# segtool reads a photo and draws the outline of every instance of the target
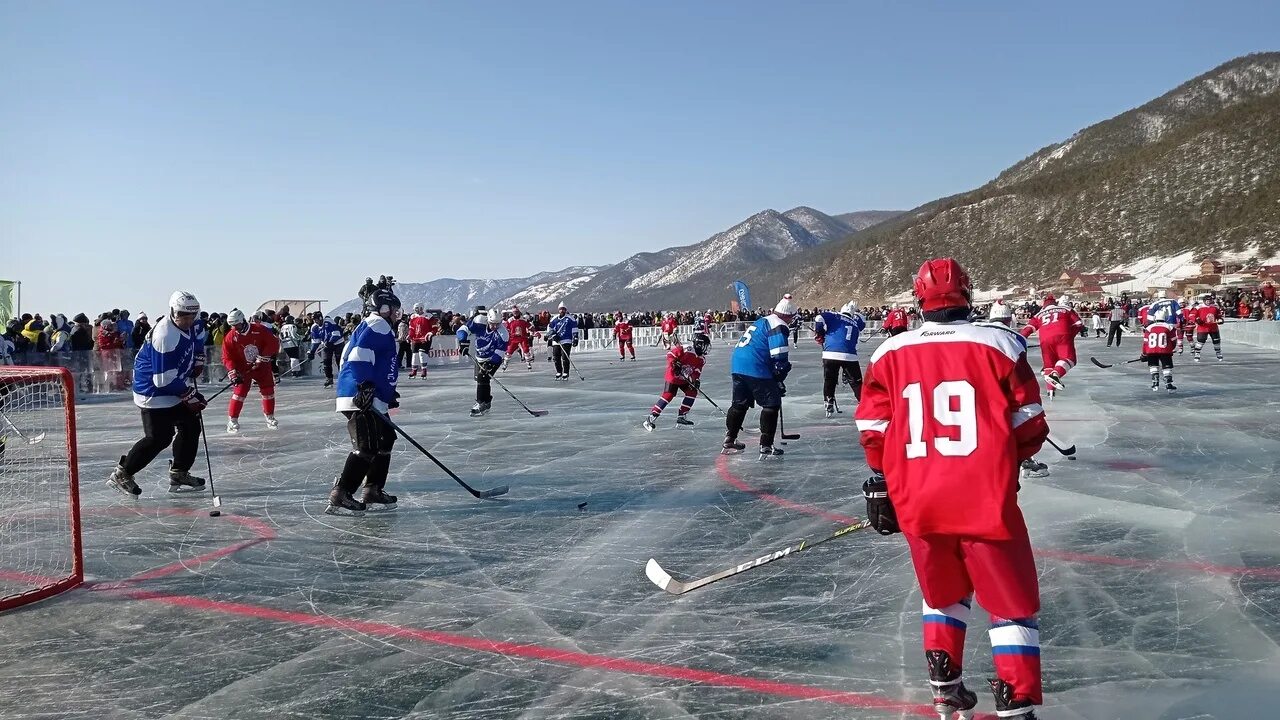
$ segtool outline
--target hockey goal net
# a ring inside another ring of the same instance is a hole
[[[0,367],[0,611],[40,600],[79,585],[83,580],[73,385],[72,375],[65,369],[53,367]]]

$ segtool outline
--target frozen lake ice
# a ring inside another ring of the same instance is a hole
[[[852,398],[835,419],[823,418],[818,350],[807,341],[796,351],[785,411],[788,431],[801,433],[781,462],[756,463],[751,437],[746,456],[720,457],[723,417],[703,400],[695,406],[693,428],[677,428],[671,406],[652,435],[639,427],[661,386],[661,350],[640,347],[640,362],[614,363],[609,352],[574,357],[588,381],[554,382],[547,362],[531,373],[516,364],[499,378],[546,418],[531,418],[496,387],[493,413],[469,419],[474,386],[467,368],[434,369],[427,381],[402,377],[398,423],[477,489],[509,484],[509,495],[475,501],[404,441],[398,441],[387,489],[400,497],[399,509],[358,519],[324,515],[326,493],[347,451],[346,427],[319,379],[286,380],[278,389],[280,431],[266,431],[252,394],[237,437],[222,433],[223,397],[209,409],[209,445],[224,516],[210,519],[208,495],[171,497],[163,471],[167,453],[137,478],[145,493],[135,502],[110,491],[102,481],[142,430],[128,399],[84,403],[77,409],[87,586],[0,617],[0,718],[820,718],[932,717],[920,641],[920,600],[903,540],[863,531],[676,598],[647,581],[643,565],[652,556],[681,579],[701,577],[807,537],[818,538],[862,515],[865,467],[852,425]],[[1046,406],[1055,437],[1078,446],[1076,462],[1045,448],[1051,476],[1023,482],[1021,501],[1036,548],[1041,580],[1045,718],[1272,718],[1280,692],[1280,382],[1272,352],[1227,344],[1224,364],[1176,356],[1177,394],[1150,393],[1145,366],[1092,367],[1089,353],[1109,362],[1131,358],[1136,342],[1118,351],[1085,339],[1067,392]],[[975,612],[964,665],[971,688],[992,671],[984,616]],[[715,346],[704,379],[706,393],[727,407],[729,347]],[[990,694],[980,693],[980,710],[992,713]]]

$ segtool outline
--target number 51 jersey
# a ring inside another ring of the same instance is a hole
[[[870,467],[883,471],[902,530],[913,535],[955,535],[990,540],[1010,539],[1012,529],[1024,524],[1017,502],[1019,462],[1037,453],[1048,434],[1037,377],[1025,358],[1025,340],[1006,327],[960,323],[927,322],[919,329],[885,340],[869,361],[855,418]]]

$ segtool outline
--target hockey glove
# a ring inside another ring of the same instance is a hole
[[[576,348],[579,344],[579,338],[576,336],[574,336],[572,342],[572,346]]]
[[[882,535],[887,536],[901,532],[898,523],[895,510],[889,497],[887,485],[883,475],[874,475],[863,483],[863,491],[867,509],[867,518],[873,528]]]
[[[399,401],[400,394],[396,391],[394,391],[394,396],[391,402],[388,403],[388,408],[391,409],[398,408],[400,404]]]
[[[240,385],[242,380],[238,371],[233,369],[228,372],[227,378],[228,382],[234,385]]]
[[[823,345],[825,341],[825,335],[815,335],[814,340],[818,345]]]
[[[182,400],[186,408],[195,413],[199,413],[207,407],[207,402],[203,395],[194,388],[189,388],[186,393],[182,396]]]
[[[190,378],[198,378],[202,376],[205,368],[205,362],[203,356],[196,354],[193,365],[189,375]]]
[[[786,386],[784,381],[778,381],[778,388],[780,397],[784,397],[787,395],[787,391]]]
[[[357,385],[357,391],[352,400],[353,404],[360,410],[371,410],[374,404],[376,387],[372,381],[363,381]]]

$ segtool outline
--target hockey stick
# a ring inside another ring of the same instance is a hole
[[[407,441],[432,461],[440,468],[474,497],[484,499],[490,498],[505,494],[509,491],[509,487],[504,485],[483,491],[477,491],[465,482],[420,444],[383,412],[374,411],[377,415]]]
[[[570,366],[579,377],[581,381],[585,381],[585,377],[579,370],[572,358],[571,352],[565,351],[568,362]]]
[[[646,565],[645,571],[648,578],[659,587],[669,593],[679,595],[787,556],[816,546],[869,526],[870,520],[865,520],[840,528],[830,535],[812,542],[806,540],[703,578],[685,582],[678,581],[665,571],[655,559],[651,558]]]
[[[514,400],[531,415],[535,417],[542,417],[548,415],[550,411],[544,410],[540,410],[536,411],[531,409],[524,403],[502,383],[497,378],[495,374],[487,373],[490,380],[495,383],[507,393]],[[480,372],[484,371],[477,358],[473,358]]]
[[[229,382],[210,397],[206,398],[206,405],[210,403],[219,396],[227,390],[235,386],[237,384],[233,382]]]
[[[1076,446],[1073,444],[1065,448],[1055,441],[1052,435],[1048,435],[1046,438],[1047,442],[1063,455],[1069,458],[1073,458],[1076,453]]]
[[[695,389],[706,401],[723,414],[726,412],[710,398],[705,392],[700,389],[700,384],[695,385]]]
[[[800,438],[800,434],[787,434],[785,431],[785,425],[781,406],[779,406],[779,417],[778,419],[780,435],[783,440],[797,440]]]
[[[0,410],[0,416],[2,416],[6,424],[13,430],[15,434],[29,445],[35,445],[42,441],[47,434],[43,431],[35,435],[28,437]]]
[[[212,496],[212,501],[213,509],[209,511],[209,516],[216,517],[221,515],[220,508],[222,503],[214,488],[214,479],[211,466],[211,461],[207,444],[207,438],[203,422],[202,412],[197,415],[200,428],[200,432],[205,454],[208,473],[209,488]]]
[[[1090,361],[1099,368],[1107,369],[1115,366],[1115,364],[1105,364],[1098,360],[1096,357],[1090,356]],[[1118,363],[1121,364],[1128,364],[1144,360],[1144,358],[1140,357]]]

